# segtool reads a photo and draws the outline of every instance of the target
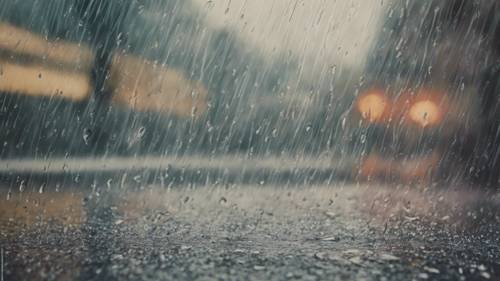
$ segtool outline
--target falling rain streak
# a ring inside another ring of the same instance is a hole
[[[438,0],[418,1],[306,0],[0,0],[0,280],[97,280],[120,279],[189,280],[206,278],[221,280],[271,280],[292,279],[317,280],[497,280],[500,276],[499,226],[500,210],[500,5],[494,1]]]

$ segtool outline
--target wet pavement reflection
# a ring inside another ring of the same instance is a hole
[[[23,182],[22,190],[3,188],[1,197],[0,213],[3,280],[120,280],[124,279],[157,280],[242,280],[285,280],[294,279],[317,280],[321,279],[342,280],[495,280],[500,277],[500,195],[490,192],[463,188],[457,189],[422,188],[401,186],[354,185],[293,187],[258,185],[179,187],[138,186],[119,190],[108,186],[86,188],[76,185],[63,188],[52,183],[42,185]]]

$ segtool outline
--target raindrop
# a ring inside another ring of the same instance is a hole
[[[379,255],[380,260],[385,261],[399,261],[399,258],[393,255],[385,253]]]
[[[418,278],[423,279],[429,279],[429,275],[426,273],[419,273],[418,276]]]
[[[142,138],[144,135],[146,131],[146,128],[144,127],[140,127],[137,133],[137,137],[140,138]]]
[[[141,177],[142,179],[141,175],[137,175],[133,177],[133,180],[138,183],[141,183]]]
[[[312,130],[312,126],[313,125],[309,124],[307,125],[305,130],[307,131],[305,132],[310,132]]]
[[[491,275],[487,272],[481,272],[480,275],[485,279],[490,279],[491,277]]]
[[[40,186],[39,191],[39,193],[42,194],[44,192],[45,188],[45,183],[44,183]]]
[[[367,135],[363,134],[360,136],[360,140],[361,144],[364,144],[366,141],[366,136]]]
[[[92,135],[92,131],[88,128],[85,128],[83,134],[83,139],[85,144],[88,145],[89,145],[91,136]]]
[[[213,125],[209,122],[211,121],[207,121],[206,125],[207,125],[208,130],[207,130],[209,133],[213,131],[214,129]]]
[[[10,188],[7,194],[6,199],[7,201],[11,199],[12,194],[12,190],[11,192]]]
[[[439,270],[435,268],[424,266],[424,268],[423,269],[428,272],[435,274],[440,274],[440,270]]]
[[[334,236],[330,236],[328,237],[320,238],[321,241],[330,242],[335,241],[339,241],[339,237]]]
[[[197,107],[195,106],[194,105],[191,109],[191,116],[193,119],[196,115],[198,111]]]
[[[25,189],[25,184],[24,180],[22,181],[21,182],[19,186],[19,191],[22,193]]]

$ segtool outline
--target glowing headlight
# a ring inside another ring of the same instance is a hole
[[[363,119],[365,119],[371,122],[375,122],[381,120],[388,104],[386,99],[381,91],[371,91],[359,98],[357,104],[357,108],[361,115]]]
[[[408,113],[409,118],[414,122],[418,124],[423,127],[431,126],[438,124],[441,120],[441,112],[440,108],[437,104],[432,101],[428,100],[418,101],[412,105]]]

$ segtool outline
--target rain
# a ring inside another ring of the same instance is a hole
[[[475,280],[500,280],[500,3],[496,1],[463,0],[387,1],[339,0],[0,0],[0,280]]]

